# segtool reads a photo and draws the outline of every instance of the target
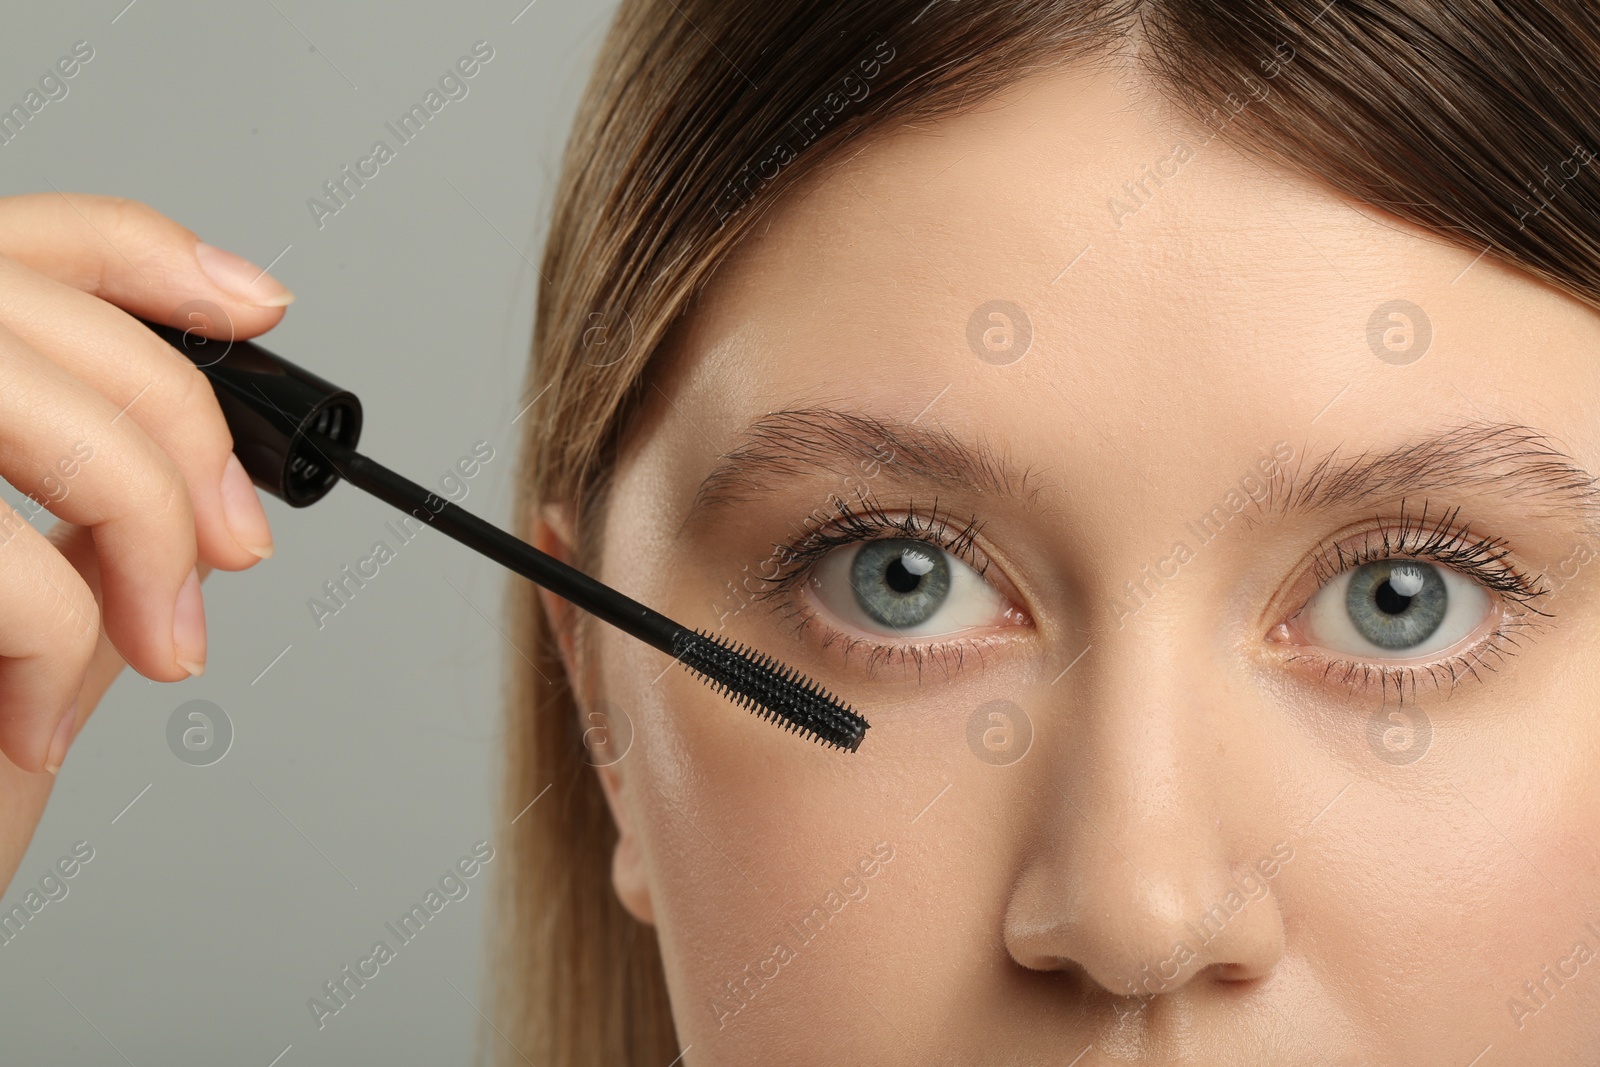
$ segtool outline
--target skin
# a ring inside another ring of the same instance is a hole
[[[1583,468],[1600,471],[1600,318],[1578,300],[1296,175],[1253,161],[1173,112],[1131,71],[1080,67],[1029,78],[975,113],[886,134],[783,205],[722,270],[665,360],[623,455],[601,538],[600,578],[687,625],[717,630],[725,590],[842,486],[850,465],[768,480],[776,492],[705,523],[690,522],[700,481],[765,412],[832,405],[985,440],[1031,472],[1020,496],[939,489],[939,512],[979,520],[986,579],[1014,612],[955,637],[989,644],[957,668],[843,654],[827,628],[896,644],[893,632],[856,630],[825,608],[801,630],[771,601],[727,616],[722,633],[774,655],[842,695],[872,723],[857,754],[821,747],[740,711],[654,650],[603,625],[575,641],[579,619],[546,595],[589,706],[604,698],[627,715],[634,736],[625,756],[598,772],[619,828],[613,884],[625,907],[658,930],[685,1064],[1566,1064],[1596,1061],[1600,1025],[1600,642],[1594,571],[1570,561],[1595,535],[1575,517],[1510,496],[1499,479],[1411,495],[1405,514],[1458,507],[1474,532],[1502,538],[1529,574],[1575,574],[1543,602],[1550,624],[1453,689],[1423,681],[1405,698],[1432,726],[1426,752],[1407,764],[1377,757],[1367,722],[1396,696],[1323,677],[1305,632],[1283,627],[1320,589],[1310,561],[1320,543],[1399,522],[1398,496],[1287,518],[1244,518],[1202,547],[1184,532],[1281,441],[1299,458],[1387,449],[1422,431],[1481,420],[1536,426]],[[977,358],[965,337],[971,310],[996,297],[1014,301],[1032,320],[1032,347],[1005,366]],[[1427,354],[1403,366],[1377,358],[1366,333],[1372,309],[1399,297],[1423,307],[1434,330]],[[1032,724],[1031,748],[1005,766],[979,757],[967,735],[976,708],[1011,700]],[[1182,141],[1195,155],[1116,227],[1106,201]],[[1125,585],[1184,539],[1195,554],[1141,611],[1119,618]],[[1582,941],[1596,957],[1536,1006],[1522,986],[1570,957]],[[885,511],[927,510],[935,490],[882,477],[871,489]],[[543,548],[567,555],[575,532],[566,511],[547,508],[537,529]],[[846,902],[806,941],[791,927],[833,889]],[[740,1003],[725,985],[760,972],[780,941],[793,952]],[[868,876],[857,866],[882,841],[893,853]],[[1220,902],[1225,920],[1208,940],[1195,933]]]
[[[254,486],[232,453],[232,437],[209,383],[196,366],[136,320],[141,318],[216,338],[249,339],[277,325],[293,295],[261,268],[202,242],[198,234],[142,203],[117,197],[53,192],[0,199],[0,476],[60,520],[46,527],[2,507],[5,531],[0,537],[0,849],[0,888],[9,882],[27,848],[70,746],[118,674],[127,666],[153,681],[180,681],[202,672],[207,652],[201,582],[212,569],[242,571],[272,553],[272,535]]]

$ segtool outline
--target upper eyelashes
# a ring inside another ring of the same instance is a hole
[[[1459,507],[1442,514],[1430,525],[1427,518],[1428,503],[1424,500],[1422,512],[1413,522],[1402,499],[1399,516],[1391,524],[1369,531],[1361,544],[1352,547],[1341,543],[1322,545],[1314,566],[1324,584],[1340,573],[1373,560],[1410,556],[1428,559],[1471,575],[1485,586],[1513,600],[1529,603],[1548,592],[1541,578],[1531,577],[1507,560],[1512,554],[1509,546],[1502,538],[1474,536],[1467,525],[1458,523]]]
[[[1519,634],[1540,628],[1537,617],[1552,618],[1535,603],[1549,592],[1541,577],[1531,577],[1515,564],[1510,546],[1501,539],[1474,535],[1452,509],[1430,522],[1427,505],[1413,518],[1402,500],[1399,517],[1379,523],[1356,538],[1320,545],[1312,564],[1317,590],[1269,634],[1267,640],[1301,645],[1289,661],[1304,660],[1354,690],[1393,685],[1402,699],[1408,682],[1414,695],[1419,681],[1453,685],[1510,654]],[[1004,629],[1030,624],[1029,616],[985,577],[989,564],[975,543],[979,519],[955,525],[934,506],[926,517],[911,505],[903,517],[891,517],[867,497],[856,507],[836,498],[837,521],[778,548],[783,563],[757,598],[774,598],[799,631],[815,621],[824,634],[823,647],[842,646],[844,655],[864,649],[869,672],[889,660],[914,661],[919,669],[930,658],[959,669],[967,652],[979,653],[1005,639]],[[1488,622],[1491,630],[1469,645],[1465,643]],[[1453,649],[1449,658],[1427,661]]]
[[[862,498],[859,512],[843,499],[833,501],[839,517],[835,523],[779,548],[783,565],[756,598],[786,597],[780,605],[801,631],[815,619],[824,629],[823,648],[839,645],[847,662],[852,651],[865,650],[868,674],[887,661],[914,662],[919,670],[930,660],[943,664],[948,672],[960,668],[967,652],[982,652],[997,636],[961,637],[971,631],[1027,624],[1027,617],[983,577],[988,567],[973,542],[980,525],[976,518],[958,527],[939,514],[937,500],[926,517],[912,504],[903,518],[891,517],[869,498]],[[809,600],[816,600],[837,620],[874,636],[854,636],[820,615]],[[932,643],[913,642],[910,638],[946,638]],[[887,538],[875,536],[887,532],[901,535]]]
[[[1415,698],[1419,682],[1452,689],[1467,677],[1483,680],[1479,670],[1491,671],[1520,645],[1520,636],[1540,631],[1553,616],[1535,603],[1550,592],[1542,576],[1531,576],[1510,561],[1511,547],[1501,538],[1475,536],[1467,525],[1458,522],[1459,509],[1448,510],[1429,525],[1426,502],[1416,520],[1407,516],[1403,500],[1399,518],[1364,532],[1356,544],[1341,542],[1321,546],[1312,568],[1320,586],[1307,602],[1270,633],[1268,640],[1304,645],[1304,651],[1288,659],[1305,661],[1325,679],[1336,679],[1354,690],[1377,687],[1385,697],[1391,684],[1403,704],[1408,683]],[[1466,644],[1487,623],[1489,632]],[[1444,659],[1425,659],[1456,648]]]

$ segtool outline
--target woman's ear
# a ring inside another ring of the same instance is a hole
[[[532,525],[532,545],[537,549],[569,565],[573,565],[574,525],[570,507],[563,504],[547,504],[541,508]],[[575,631],[574,627],[578,608],[541,586],[536,590],[542,607],[553,629],[566,673],[575,696],[581,696],[577,681],[582,676],[577,672]]]
[[[654,914],[644,865],[642,848],[625,795],[625,780],[618,760],[595,768],[619,836],[613,856],[612,881],[620,902],[639,922],[654,924]],[[581,721],[584,703],[592,696],[577,650],[576,629],[581,610],[540,586],[538,593],[543,609],[552,626]],[[570,565],[574,564],[575,525],[569,506],[549,503],[542,507],[532,526],[532,544],[537,549]]]
[[[630,914],[641,923],[653,925],[655,918],[640,840],[622,794],[622,780],[614,764],[597,769],[608,804],[619,831],[619,838],[613,854],[612,871],[613,886],[619,900]]]

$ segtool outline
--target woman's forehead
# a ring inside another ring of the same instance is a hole
[[[1342,196],[1314,179],[1266,165],[1130,89],[1127,77],[1097,66],[1029,79],[979,111],[877,138],[844,164],[795,189],[719,272],[686,324],[649,397],[665,411],[663,445],[702,479],[772,411],[831,409],[910,422],[923,419],[969,437],[999,435],[1027,465],[1107,446],[1133,464],[1174,470],[1174,505],[1195,468],[1233,469],[1262,448],[1355,430],[1395,435],[1481,420],[1515,422],[1531,399],[1550,433],[1592,438],[1584,413],[1597,383],[1585,367],[1600,338],[1600,320],[1584,305],[1522,273]],[[1510,358],[1517,369],[1514,384],[1484,375]]]

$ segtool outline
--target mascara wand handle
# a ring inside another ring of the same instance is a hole
[[[683,640],[696,636],[678,623],[559,560],[340,443],[317,434],[307,434],[308,441],[343,479],[418,519],[616,627],[675,658],[681,655]]]
[[[303,436],[308,431],[332,438],[353,449],[357,446],[362,424],[362,409],[359,399],[351,393],[250,341],[209,338],[197,332],[140,319],[145,326],[196,365],[208,378],[233,438],[233,450],[256,485],[294,507],[305,507],[323,498],[339,478]]]
[[[628,633],[676,658],[699,636],[670,619],[531,546],[355,451],[363,419],[358,397],[252,342],[208,338],[198,333],[140,319],[144,325],[193,362],[209,378],[234,440],[234,450],[254,483],[296,507],[319,501],[342,477],[376,497],[408,513]]]

